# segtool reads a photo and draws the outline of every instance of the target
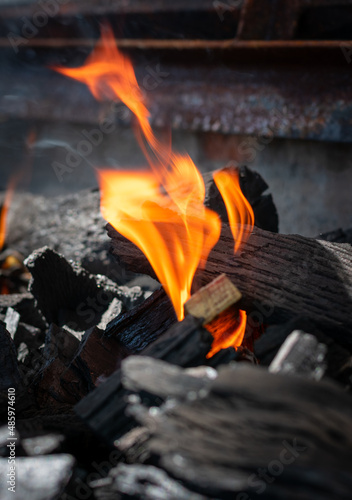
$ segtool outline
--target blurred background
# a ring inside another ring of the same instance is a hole
[[[0,0],[0,190],[5,191],[13,175],[20,171],[21,181],[18,186],[30,192],[47,196],[62,195],[97,186],[96,167],[131,168],[144,166],[146,162],[134,136],[131,113],[119,102],[97,102],[85,86],[49,69],[56,65],[71,67],[82,65],[99,39],[101,23],[107,20],[113,28],[117,45],[133,62],[139,84],[151,113],[150,120],[153,128],[161,134],[171,132],[174,150],[189,154],[199,169],[204,172],[225,166],[230,162],[257,170],[268,183],[279,213],[281,232],[315,236],[319,233],[352,226],[351,194],[352,174],[352,41],[352,0],[186,0],[36,0]]]

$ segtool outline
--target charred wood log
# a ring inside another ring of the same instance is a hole
[[[136,353],[142,350],[155,340],[171,326],[177,319],[171,302],[162,288],[155,292],[136,308],[117,317],[108,324],[104,334],[109,337],[113,337],[132,352]]]
[[[55,323],[60,326],[69,321],[76,324],[76,330],[85,329],[99,322],[102,310],[105,310],[113,298],[118,295],[118,286],[106,279],[107,283],[100,283],[98,279],[77,265],[69,262],[61,255],[47,247],[37,250],[26,259],[26,264],[33,277],[30,285],[30,289],[37,301],[39,307],[49,323]],[[102,292],[110,296],[108,298],[104,297],[105,309],[101,303],[97,304],[98,294]],[[92,312],[92,318],[86,314],[89,305],[88,298],[93,302],[88,312]],[[68,311],[75,312],[74,316],[68,314]]]
[[[234,255],[232,234],[229,226],[224,223],[221,238],[210,254],[205,269],[197,272],[194,282],[196,286],[205,285],[220,273],[225,273],[239,289],[243,296],[240,306],[249,312],[249,323],[268,323],[282,322],[298,316],[305,316],[319,326],[321,330],[347,346],[352,347],[352,318],[350,313],[352,305],[352,251],[350,245],[331,243],[295,235],[281,235],[254,228],[253,232],[243,249]],[[112,226],[108,224],[108,233],[112,240],[112,253],[121,261],[125,262],[133,271],[153,275],[155,274],[146,258],[135,245],[119,234]]]
[[[135,498],[142,498],[145,500],[155,500],[156,498],[178,500],[205,500],[208,498],[190,491],[170,476],[164,471],[156,467],[143,465],[126,465],[121,463],[115,468],[110,471],[108,478],[97,482],[92,486],[97,500],[112,500],[116,498],[123,500]]]
[[[134,449],[134,459],[140,463],[153,463],[180,480],[191,490],[215,498],[233,499],[241,492],[244,498],[261,498],[310,499],[349,498],[352,479],[348,464],[351,459],[352,434],[350,425],[351,411],[351,396],[336,385],[323,381],[317,382],[293,375],[272,374],[261,368],[243,364],[223,369],[215,380],[205,385],[201,397],[186,399],[174,405],[165,405],[155,412],[151,412],[131,398],[130,410],[140,423],[149,430],[150,436]],[[164,364],[159,363],[154,366],[153,380],[162,379],[164,375]],[[175,387],[169,391],[178,393],[178,380],[174,379]],[[163,387],[156,383],[155,392],[160,388],[163,395]],[[129,359],[126,369],[133,364]],[[131,453],[128,460],[133,460]]]
[[[118,285],[106,277],[92,275],[76,263],[68,262],[64,257],[48,247],[44,247],[35,251],[26,259],[26,264],[33,277],[30,285],[30,289],[37,301],[39,308],[43,313],[49,323],[54,323],[60,326],[66,326],[74,330],[83,332],[98,324],[114,299],[120,301],[120,309],[115,311],[119,313],[144,301],[145,295],[141,288],[137,286],[131,288]]]
[[[127,397],[132,392],[122,387],[121,370],[118,370],[103,383],[78,403],[75,408],[77,414],[99,435],[107,442],[112,443],[135,426],[135,421],[126,415]],[[212,341],[212,335],[201,326],[202,320],[187,316],[183,321],[175,324],[155,341],[142,351],[143,355],[165,360],[170,363],[186,367],[197,366],[204,363],[206,355],[209,351]]]

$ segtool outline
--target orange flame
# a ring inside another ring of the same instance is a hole
[[[204,207],[205,189],[203,179],[189,156],[174,153],[169,146],[162,143],[156,138],[148,121],[149,112],[144,102],[143,93],[138,85],[132,64],[116,47],[112,30],[105,25],[102,32],[102,40],[87,60],[85,65],[79,68],[53,68],[65,75],[87,84],[96,99],[112,99],[118,97],[134,114],[152,155],[142,146],[152,170],[136,173],[112,171],[98,171],[102,197],[101,207],[103,215],[119,232],[138,246],[147,257],[153,267],[158,278],[172,301],[179,321],[184,317],[183,305],[190,295],[193,276],[201,261],[205,261],[211,249],[219,239],[221,225],[217,214]]]
[[[15,189],[16,181],[14,177],[10,182],[7,189],[2,207],[0,214],[0,251],[1,251],[5,243],[7,231],[7,217],[10,204],[11,204]]]
[[[254,215],[252,207],[241,191],[239,180],[238,171],[234,168],[229,167],[217,172],[213,174],[214,181],[221,194],[225,204],[228,215],[231,230],[235,241],[234,250],[235,254],[239,250],[240,246],[247,241],[253,229],[254,221]]]
[[[131,173],[105,170],[98,172],[102,196],[101,208],[103,216],[123,235],[141,249],[148,259],[173,303],[178,319],[182,320],[184,315],[183,306],[190,296],[192,282],[194,274],[201,260],[206,260],[211,249],[218,240],[220,233],[220,223],[217,215],[203,206],[202,192],[205,186],[196,173],[195,166],[189,157],[178,157],[178,161],[184,172],[184,183],[176,190],[175,185],[163,186],[166,193],[162,193],[157,179],[153,172]],[[195,181],[196,185],[189,182]]]
[[[211,333],[214,339],[210,350],[206,357],[210,358],[215,355],[219,351],[231,347],[239,347],[242,343],[244,337],[246,326],[247,316],[245,311],[239,309],[238,317],[236,320],[235,311],[232,309],[223,313],[212,322],[206,325],[206,329]]]
[[[229,167],[217,172],[213,174],[214,181],[221,194],[225,204],[228,215],[231,230],[235,241],[234,248],[235,254],[242,244],[247,241],[253,229],[254,221],[254,214],[251,206],[241,191],[237,169]],[[247,320],[247,316],[245,311],[239,309],[238,325],[234,320],[233,311],[226,312],[218,319],[205,327],[212,333],[214,339],[211,349],[207,356],[209,358],[222,349],[229,347],[239,347],[242,343],[245,332]]]
[[[63,74],[86,84],[96,99],[120,99],[132,112],[136,118],[139,127],[137,137],[151,168],[151,171],[133,172],[110,170],[100,170],[98,174],[102,197],[101,206],[103,216],[123,235],[139,247],[146,256],[173,303],[178,319],[184,318],[183,305],[190,295],[192,281],[197,267],[205,262],[211,249],[219,239],[221,224],[217,214],[204,207],[205,188],[202,177],[190,157],[173,152],[170,146],[159,141],[154,134],[149,122],[149,113],[143,93],[139,86],[130,60],[118,51],[111,28],[104,24],[101,40],[83,66],[78,68],[52,68]],[[233,345],[234,338],[227,341]]]

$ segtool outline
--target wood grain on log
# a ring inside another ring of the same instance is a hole
[[[206,384],[206,392],[202,396],[180,402],[169,408],[165,405],[157,412],[149,412],[139,403],[131,403],[134,416],[149,430],[150,436],[133,451],[135,461],[157,465],[173,476],[186,483],[191,490],[217,498],[231,499],[239,498],[260,498],[310,499],[349,498],[352,479],[348,465],[351,459],[351,396],[338,386],[327,381],[316,382],[302,377],[268,373],[265,369],[244,363],[223,369],[215,380]],[[147,373],[147,379],[163,379],[164,369],[170,376],[170,370],[165,363],[148,364],[155,374]],[[175,384],[174,390],[178,391],[178,380],[171,381],[169,376],[170,385]],[[132,360],[124,366],[132,366]],[[131,454],[128,459],[134,461]]]
[[[235,256],[233,249],[234,242],[229,225],[223,224],[221,238],[210,254],[204,270],[197,271],[194,282],[194,288],[204,285],[224,272],[239,289],[243,296],[240,306],[249,312],[249,324],[258,322],[271,323],[287,320],[297,316],[308,317],[325,332],[351,347],[352,343],[352,247],[348,244],[332,243],[296,235],[281,235],[254,228],[252,235],[240,251]],[[118,233],[112,226],[108,225],[108,233],[112,240],[112,252],[133,271],[153,275],[153,271],[145,256],[129,241]]]

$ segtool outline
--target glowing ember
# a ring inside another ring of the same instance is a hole
[[[225,349],[229,347],[239,347],[242,343],[245,332],[247,316],[245,311],[239,310],[237,318],[235,312],[232,308],[228,311],[226,311],[213,321],[206,326],[207,330],[211,333],[214,338],[211,349],[207,355],[207,358],[211,358],[215,354],[222,349]]]
[[[190,157],[173,152],[170,145],[161,142],[155,135],[149,123],[149,112],[140,89],[130,60],[118,51],[112,30],[106,24],[102,30],[102,39],[84,65],[78,68],[52,68],[67,76],[79,80],[87,85],[96,99],[119,99],[130,109],[137,119],[137,137],[148,161],[151,169],[136,172],[109,170],[102,170],[98,172],[102,198],[101,207],[103,215],[120,233],[139,247],[149,260],[158,278],[172,301],[179,320],[184,316],[183,305],[190,296],[192,282],[196,269],[205,263],[210,251],[219,239],[221,226],[218,215],[204,206],[205,189],[202,177]],[[217,176],[221,192],[225,197],[232,186],[224,183],[222,176]],[[240,331],[224,341],[226,345],[233,345],[244,334]],[[236,250],[244,233],[241,229],[236,236]],[[242,194],[234,203],[246,202],[245,207],[249,205]],[[245,313],[241,313],[240,329],[245,325]]]

